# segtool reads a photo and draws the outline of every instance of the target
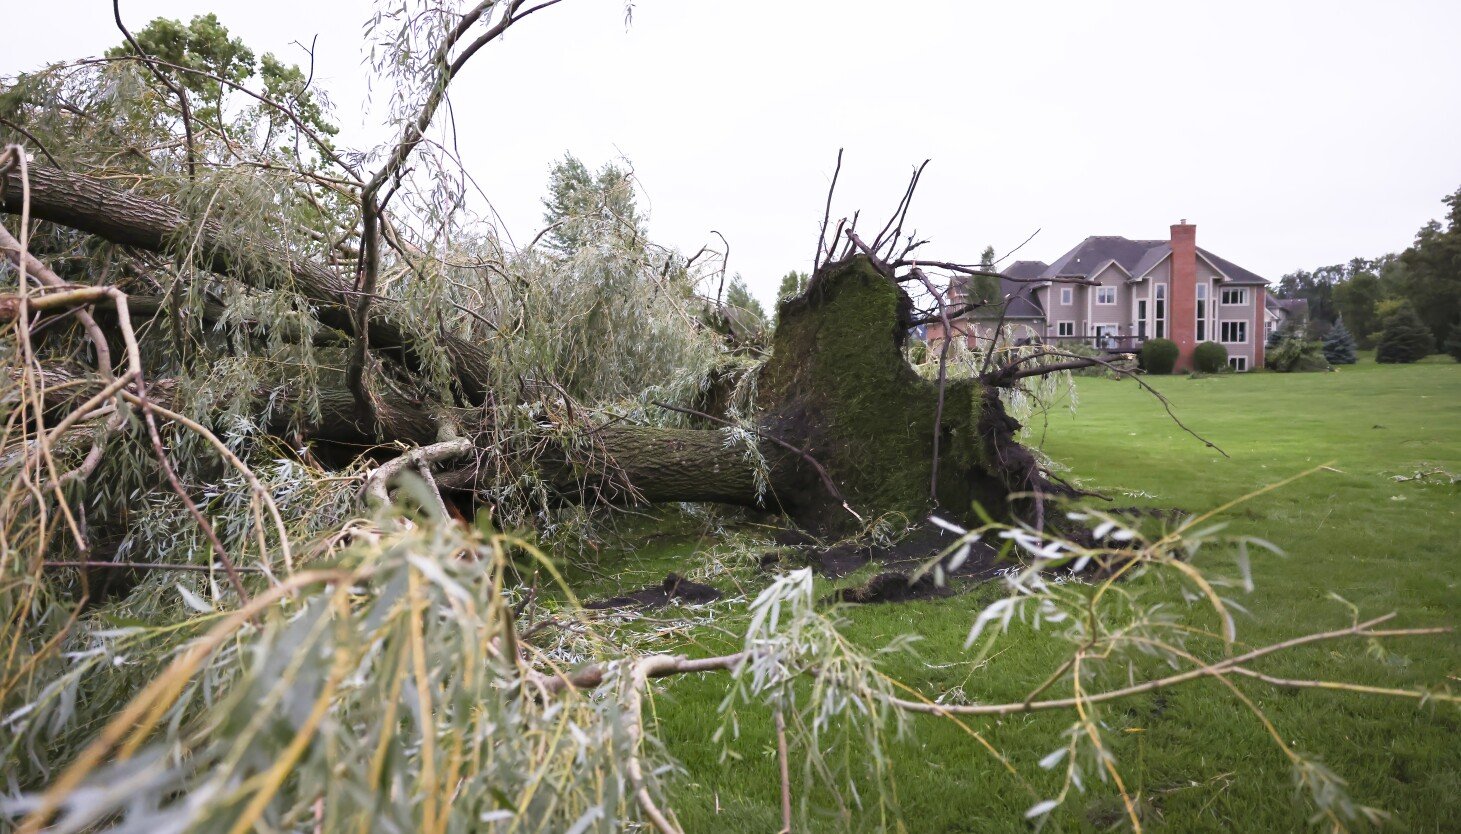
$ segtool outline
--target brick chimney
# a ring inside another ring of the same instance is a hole
[[[1196,345],[1195,331],[1197,265],[1197,250],[1195,241],[1196,227],[1184,220],[1170,227],[1171,266],[1169,295],[1170,299],[1169,332],[1179,349],[1179,356],[1176,366],[1177,371],[1191,369],[1192,354]]]

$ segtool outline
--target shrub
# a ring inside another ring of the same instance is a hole
[[[1277,347],[1267,352],[1265,358],[1265,367],[1278,372],[1299,372],[1329,370],[1329,364],[1326,359],[1320,342],[1308,340],[1295,336],[1281,340]]]
[[[1142,347],[1141,356],[1141,366],[1147,373],[1156,374],[1168,374],[1172,373],[1179,355],[1179,349],[1176,343],[1168,339],[1160,338],[1153,338],[1145,341]]]
[[[1211,341],[1204,341],[1196,347],[1193,354],[1193,369],[1202,373],[1217,373],[1228,369],[1228,352],[1225,346],[1219,343]]]
[[[1410,303],[1404,303],[1386,318],[1376,351],[1376,361],[1382,363],[1413,363],[1434,352],[1435,345],[1432,333],[1421,320]]]
[[[1060,345],[1060,351],[1076,356],[1102,359],[1108,364],[1123,370],[1131,370],[1134,363],[1122,354],[1112,354],[1108,351],[1091,345],[1080,343]],[[1122,373],[1104,365],[1097,365],[1072,371],[1073,375],[1082,376],[1101,377],[1115,379],[1121,378]]]
[[[1340,319],[1325,337],[1322,344],[1323,354],[1330,364],[1335,365],[1356,364],[1356,344],[1353,337]]]

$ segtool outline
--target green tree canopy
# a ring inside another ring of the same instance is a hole
[[[1341,318],[1323,339],[1322,348],[1326,360],[1332,365],[1339,365],[1356,364],[1356,344],[1355,340]]]
[[[194,101],[196,120],[215,125],[223,116],[224,105],[230,91],[220,81],[241,85],[257,77],[262,81],[264,95],[288,107],[317,133],[327,136],[335,135],[338,129],[325,118],[321,104],[308,88],[307,78],[300,68],[267,53],[260,59],[238,38],[234,37],[213,13],[196,16],[186,25],[177,20],[159,17],[133,35],[147,57],[195,72],[157,65],[158,71],[189,92]],[[122,58],[137,55],[132,45],[125,42],[107,51],[107,58]]]
[[[635,198],[632,170],[611,162],[604,164],[596,173],[591,171],[577,158],[570,153],[566,153],[550,170],[549,195],[544,200],[544,219],[549,228],[545,238],[550,248],[560,254],[571,254],[591,242],[599,231],[606,231],[617,238],[628,241],[645,237],[644,223],[639,213]]]
[[[1376,351],[1376,361],[1383,363],[1413,363],[1435,351],[1435,341],[1431,332],[1410,304],[1406,301],[1387,317]]]
[[[780,281],[775,302],[775,308],[772,315],[772,324],[773,330],[779,319],[779,308],[782,303],[789,299],[800,295],[806,288],[809,281],[808,273],[792,270],[785,274]]]
[[[1429,329],[1436,342],[1446,343],[1453,323],[1461,316],[1461,188],[1442,200],[1448,208],[1445,223],[1433,220],[1420,230],[1413,245],[1400,255],[1399,261],[1402,268],[1394,276],[1397,293],[1410,300],[1418,317]]]

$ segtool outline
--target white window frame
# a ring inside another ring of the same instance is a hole
[[[1153,287],[1152,314],[1153,325],[1151,331],[1154,338],[1167,338],[1167,311],[1168,301],[1166,289],[1168,285],[1161,283],[1154,283]]]
[[[1115,306],[1118,302],[1117,286],[1098,286],[1096,289],[1096,298],[1095,303],[1100,306]],[[1107,301],[1102,300],[1103,295],[1109,291],[1111,300]]]
[[[1210,332],[1208,321],[1211,306],[1210,299],[1211,294],[1209,283],[1200,282],[1195,285],[1195,340],[1200,343],[1208,340]]]
[[[1075,322],[1072,320],[1057,321],[1057,331],[1056,335],[1058,338],[1071,337],[1075,337]]]
[[[1248,344],[1248,321],[1240,319],[1234,320],[1225,320],[1220,323],[1220,343],[1225,344]],[[1242,338],[1234,339],[1228,338],[1234,331],[1238,331]]]
[[[1249,303],[1248,288],[1225,288],[1221,290],[1221,304],[1225,306],[1244,306]],[[1234,301],[1229,300],[1230,294],[1234,294],[1238,300]]]
[[[1071,306],[1073,303],[1073,288],[1068,286],[1060,288],[1060,304],[1063,306]]]
[[[1247,370],[1247,356],[1229,356],[1228,363],[1231,370],[1238,372],[1243,372]]]

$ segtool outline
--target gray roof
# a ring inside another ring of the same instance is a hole
[[[1006,306],[1005,317],[1012,319],[1044,319],[1045,313],[1036,296],[1035,285],[1030,281],[1039,277],[1049,266],[1043,262],[1039,261],[1022,260],[1011,263],[1004,271],[1000,284],[1001,293],[1009,300]]]
[[[1097,270],[1114,261],[1134,277],[1139,277],[1161,262],[1170,252],[1170,242],[1166,240],[1133,240],[1118,236],[1093,236],[1086,239],[1047,267],[1038,277],[1044,280],[1052,280],[1058,277],[1072,277],[1093,278]],[[1199,246],[1198,251],[1225,275],[1231,284],[1268,284],[1265,279]],[[1022,264],[1039,262],[1018,262]],[[1005,274],[1014,274],[1007,270]]]
[[[1022,260],[1011,263],[1007,268],[1003,270],[1002,274],[1010,278],[1025,280],[1037,279],[1050,266],[1042,261]]]
[[[1092,278],[1098,269],[1113,261],[1130,273],[1151,249],[1167,245],[1167,241],[1153,240],[1132,240],[1117,236],[1095,236],[1087,238],[1049,266],[1041,276],[1045,281],[1060,277],[1077,277]]]
[[[1230,284],[1250,284],[1263,285],[1268,284],[1267,280],[1225,259],[1215,255],[1207,250],[1198,247],[1198,251],[1215,264],[1221,272],[1227,276]]]
[[[1148,250],[1137,264],[1131,271],[1133,278],[1139,278],[1160,263],[1170,252],[1170,243],[1163,243]]]
[[[1267,307],[1283,310],[1288,317],[1298,316],[1306,317],[1308,313],[1308,299],[1302,298],[1287,299],[1270,296],[1266,297]]]
[[[1002,277],[1000,283],[1001,297],[1008,300],[1003,303],[996,303],[977,309],[970,314],[972,318],[983,320],[1010,319],[1043,319],[1046,315],[1035,295],[1036,284],[1026,281],[1013,280],[1009,277]],[[1040,262],[1018,262],[1005,271],[1006,275],[1019,264],[1036,264]],[[1016,274],[1014,278],[1025,277]]]

